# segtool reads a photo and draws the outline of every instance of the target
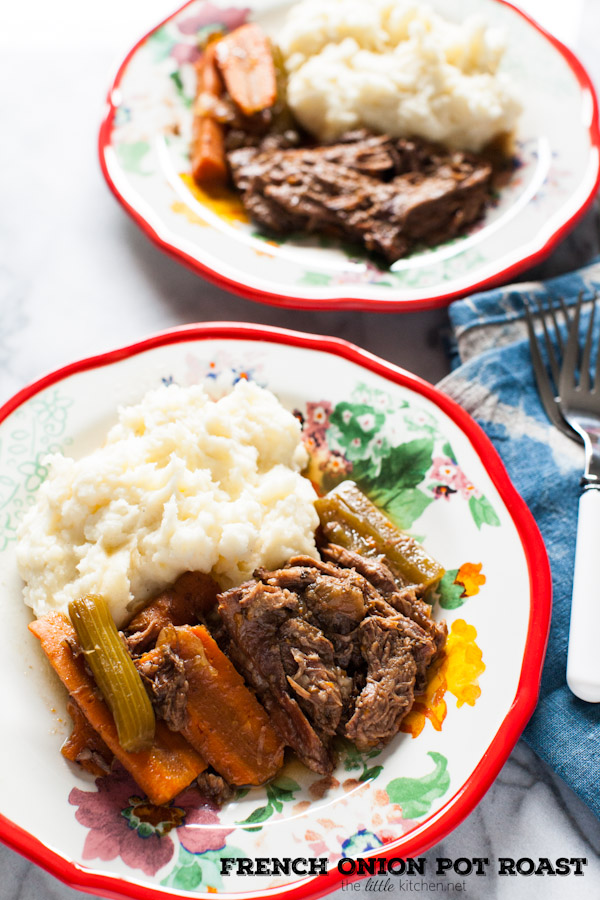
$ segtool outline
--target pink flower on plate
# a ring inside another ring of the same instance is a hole
[[[84,843],[83,858],[109,860],[119,857],[129,866],[152,876],[172,859],[175,847],[170,832],[175,829],[183,847],[194,854],[223,848],[228,835],[233,829],[221,826],[216,808],[204,801],[197,789],[189,788],[168,805],[156,806],[140,795],[140,790],[128,773],[119,766],[109,775],[96,779],[97,791],[84,791],[74,787],[69,794],[69,804],[77,806],[76,819],[89,830]]]
[[[168,832],[184,820],[186,811],[176,804],[157,807],[139,797],[139,789],[128,773],[118,767],[110,775],[96,779],[97,791],[84,791],[74,787],[69,794],[69,803],[77,807],[76,818],[80,823],[90,829],[84,842],[83,859],[111,860],[119,857],[130,867],[138,869],[151,876],[170,861],[174,852],[174,844]]]
[[[171,51],[170,55],[175,59],[179,66],[187,63],[194,64],[201,56],[200,50],[196,46],[181,42],[174,45]]]
[[[463,498],[467,499],[472,496],[481,497],[481,493],[465,475],[462,470],[458,469],[454,481],[454,486]]]
[[[353,467],[351,463],[338,451],[332,451],[324,457],[320,463],[319,468],[331,476],[336,477],[346,476],[350,473]]]
[[[213,24],[222,25],[224,29],[230,31],[240,26],[246,22],[250,9],[233,7],[222,8],[215,5],[209,0],[203,3],[197,13],[176,22],[178,28],[181,33],[188,35],[194,35],[202,28]]]
[[[306,408],[306,418],[304,426],[304,434],[314,439],[317,445],[326,443],[326,434],[329,424],[332,409],[332,405],[327,401],[322,401],[318,402],[308,402]]]
[[[432,461],[432,466],[431,479],[440,481],[443,484],[454,487],[455,480],[460,471],[454,461],[445,456],[434,457]]]
[[[184,848],[192,853],[203,853],[209,850],[219,850],[225,846],[227,836],[235,829],[220,825],[217,808],[212,805],[202,801],[197,790],[189,789],[176,798],[176,803],[186,811],[185,823],[177,829],[178,837]]]

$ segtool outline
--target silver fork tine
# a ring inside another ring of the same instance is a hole
[[[559,374],[557,373],[553,385],[547,366],[540,349],[540,339],[535,332],[534,315],[540,315],[543,323],[544,341],[549,359],[554,352],[553,342],[548,329],[544,320],[545,311],[543,306],[539,312],[540,305],[538,300],[538,313],[533,308],[531,302],[524,297],[524,305],[532,365],[539,395],[544,409],[548,418],[553,425],[570,438],[581,442],[581,438],[566,421],[561,412],[558,401],[558,394]],[[563,314],[568,326],[569,318],[562,296],[559,300]],[[557,319],[554,315],[552,320],[557,323]],[[600,392],[600,372],[599,374],[599,394]],[[564,340],[560,343],[564,347]]]
[[[567,330],[567,335],[570,325],[570,318],[569,314],[568,309],[562,296],[561,295],[558,299],[564,319]]]
[[[593,329],[595,314],[595,304],[593,304],[591,309],[586,337],[581,361],[580,372],[580,386],[583,391],[589,391],[590,385],[590,366]]]
[[[557,406],[554,390],[549,377],[544,360],[541,355],[537,337],[535,333],[533,317],[528,303],[526,301],[524,305],[533,368],[538,390],[545,412],[552,423],[561,430],[569,429],[562,417]]]
[[[555,337],[561,356],[564,352],[564,344],[557,318],[555,305],[552,300],[549,299],[549,311],[553,324],[555,333]],[[563,314],[564,315],[568,325],[568,317],[566,311],[566,307],[562,296],[558,298]],[[555,382],[558,383],[558,378],[555,378]]]
[[[550,336],[546,322],[546,311],[541,301],[537,299],[538,314],[541,320],[550,367],[554,384],[558,386],[560,370],[560,366],[555,354],[554,343]],[[555,329],[560,341],[560,333],[557,326]],[[550,307],[552,310],[552,305],[550,302]],[[562,352],[562,345],[561,347],[561,354]]]
[[[569,331],[559,379],[559,395],[563,398],[569,391],[575,387],[576,371],[579,353],[579,337],[580,313],[583,296],[583,292],[580,292],[578,297]]]

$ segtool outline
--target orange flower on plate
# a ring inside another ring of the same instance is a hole
[[[426,689],[423,693],[417,696],[410,712],[404,719],[401,726],[401,731],[417,737],[424,728],[426,719],[430,721],[436,731],[441,731],[447,712],[445,695],[448,691],[455,696],[458,708],[465,703],[473,706],[481,693],[477,678],[485,671],[485,665],[482,660],[482,653],[475,640],[477,636],[476,629],[460,618],[452,623],[444,652],[431,668]]]
[[[466,562],[460,568],[455,579],[455,583],[464,585],[464,594],[468,597],[478,594],[480,587],[486,583],[486,576],[481,573],[482,563],[472,563]]]

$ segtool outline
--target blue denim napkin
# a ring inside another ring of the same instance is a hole
[[[584,460],[583,447],[563,435],[549,423],[539,399],[531,364],[524,317],[524,297],[562,297],[571,305],[582,290],[586,299],[583,316],[588,317],[596,290],[600,292],[600,257],[581,270],[543,282],[507,286],[471,296],[450,306],[450,316],[453,332],[453,372],[438,385],[476,419],[495,445],[515,486],[532,511],[544,539],[551,564],[554,596],[552,622],[538,705],[522,737],[600,817],[600,704],[588,704],[577,699],[567,688],[565,674],[578,504]],[[600,331],[600,308],[596,310],[596,332]]]

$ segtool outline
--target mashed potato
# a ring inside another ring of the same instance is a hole
[[[363,127],[398,137],[416,136],[444,143],[448,146],[477,151],[499,133],[513,130],[521,107],[509,79],[498,71],[504,48],[503,35],[473,16],[456,25],[438,16],[429,6],[409,0],[303,0],[292,8],[278,39],[288,74],[288,102],[300,124],[321,140],[333,140],[348,129]]]
[[[171,385],[148,393],[138,405],[120,410],[118,423],[110,431],[103,447],[77,461],[56,454],[48,458],[49,474],[20,529],[17,556],[20,573],[26,583],[25,600],[38,616],[55,609],[65,611],[70,600],[90,592],[105,594],[117,625],[122,625],[133,609],[188,570],[211,572],[223,588],[243,582],[257,566],[277,567],[294,554],[318,556],[313,538],[318,519],[313,503],[316,497],[310,482],[299,473],[308,461],[297,420],[284,409],[272,393],[241,380],[230,394],[213,403],[200,385],[187,388]]]

